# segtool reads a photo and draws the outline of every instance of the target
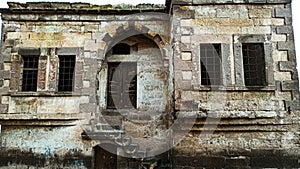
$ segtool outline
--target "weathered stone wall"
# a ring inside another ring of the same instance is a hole
[[[2,14],[3,26],[2,32],[1,73],[1,86],[0,123],[2,127],[2,146],[1,166],[11,166],[22,165],[42,168],[65,167],[75,168],[82,167],[90,168],[92,164],[93,148],[102,141],[88,140],[81,137],[86,125],[90,125],[90,120],[106,109],[107,88],[107,62],[137,62],[138,84],[137,110],[128,111],[126,116],[138,120],[148,120],[136,127],[141,127],[140,129],[134,128],[138,137],[152,136],[155,131],[151,133],[148,127],[156,128],[164,124],[159,122],[155,126],[148,121],[155,120],[160,117],[154,117],[152,111],[158,116],[172,111],[171,99],[172,95],[172,75],[170,67],[172,60],[168,56],[171,51],[167,44],[170,44],[170,16],[159,12],[165,10],[160,6],[136,6],[133,10],[132,6],[102,7],[91,6],[87,4],[76,4],[62,3],[56,7],[54,3],[30,3],[26,4],[10,3],[10,9],[4,10]],[[74,83],[74,91],[67,93],[61,93],[57,92],[58,76],[58,55],[76,55],[76,61]],[[21,92],[22,72],[22,55],[33,55],[39,55],[39,72],[37,92]],[[112,47],[120,42],[129,44],[134,52],[130,55],[126,56],[110,54]],[[152,12],[156,8],[159,13],[139,13],[145,9]],[[30,10],[45,9],[45,7],[50,8],[41,13]],[[131,129],[132,124],[128,121],[125,125],[127,130]],[[33,162],[27,162],[27,157],[31,157]],[[123,8],[124,12],[119,12],[119,8]],[[22,9],[21,13],[16,11]],[[67,8],[70,12],[65,12]]]
[[[2,9],[3,28],[2,33],[2,44],[0,62],[0,111],[1,139],[0,166],[42,168],[92,168],[94,160],[94,147],[102,143],[113,143],[114,139],[108,139],[98,133],[113,132],[124,132],[134,138],[131,145],[134,149],[140,138],[155,139],[152,143],[142,147],[139,153],[143,153],[150,149],[165,149],[169,144],[155,144],[160,142],[184,139],[167,155],[173,163],[173,168],[299,168],[299,105],[298,75],[296,69],[296,61],[292,28],[291,6],[289,0],[229,0],[175,0],[169,5],[172,16],[162,13],[167,10],[161,6],[150,5],[130,6],[94,6],[89,4],[49,3],[30,3],[26,4],[10,3],[10,9]],[[137,110],[125,110],[121,112],[106,110],[107,62],[137,62],[138,91],[137,96]],[[259,88],[250,88],[245,85],[243,72],[241,43],[263,43],[266,63],[267,86]],[[200,43],[221,43],[223,82],[223,86],[201,86],[200,75]],[[57,93],[58,75],[58,55],[76,55],[76,61],[74,83],[74,91],[67,93]],[[37,92],[21,92],[22,64],[21,56],[27,54],[39,55],[39,72]],[[112,55],[111,48],[120,42],[129,44],[133,52],[129,55]],[[171,122],[175,122],[178,126],[172,128],[173,140],[167,140],[164,136],[166,128],[173,127]],[[120,158],[118,162],[119,168],[129,168],[129,162]],[[103,120],[123,130],[104,129],[107,125],[103,124]],[[119,147],[118,151],[124,154],[124,149]],[[146,145],[143,139],[140,145]]]
[[[184,118],[181,129],[191,129],[188,136],[174,149],[175,168],[184,168],[188,166],[192,168],[203,168],[207,167],[220,168],[238,168],[289,167],[294,168],[299,166],[297,161],[299,157],[298,127],[299,106],[298,77],[295,60],[294,39],[292,29],[291,7],[288,1],[251,1],[244,3],[244,1],[233,1],[229,3],[222,1],[183,1],[173,1],[173,32],[175,45],[174,57],[175,63],[174,67],[175,73],[175,107],[178,117]],[[245,87],[241,53],[241,39],[249,39],[243,42],[264,42],[266,62],[267,84],[264,88],[257,89]],[[221,43],[223,86],[211,87],[201,85],[200,76],[200,43]]]

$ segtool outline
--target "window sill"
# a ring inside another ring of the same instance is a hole
[[[268,85],[270,86],[255,86],[251,87],[241,86],[206,86],[200,85],[196,84],[198,85],[193,85],[193,90],[210,91],[274,91],[276,90],[276,86]]]
[[[44,96],[49,97],[70,97],[74,96],[77,97],[82,95],[75,94],[71,92],[17,92],[15,93],[11,93],[11,96],[14,97],[40,97]]]

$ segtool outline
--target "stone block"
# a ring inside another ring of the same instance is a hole
[[[8,104],[0,104],[0,114],[5,113],[9,112],[8,111]]]
[[[181,59],[184,61],[191,61],[192,57],[192,56],[191,52],[182,52],[181,55]]]
[[[217,13],[217,8],[212,7],[208,6],[198,6],[195,10],[195,18],[215,18]]]
[[[182,101],[180,106],[180,110],[191,110],[192,112],[192,110],[196,111],[200,108],[198,108],[199,104],[194,101]]]
[[[200,18],[202,19],[191,20],[191,25],[194,26],[230,26],[234,27],[234,26],[238,27],[245,26],[253,26],[253,24],[252,20],[248,19],[249,18],[243,19],[237,18],[231,19],[233,18]]]
[[[192,71],[182,71],[182,76],[183,80],[192,80],[192,74],[193,76]]]
[[[275,42],[278,41],[286,41],[287,40],[287,36],[286,35],[278,34],[272,34],[271,41]]]
[[[289,72],[274,72],[274,79],[277,81],[285,81],[292,80],[291,73]]]
[[[288,52],[286,51],[278,51],[276,50],[272,52],[273,61],[275,62],[282,61],[288,61]]]
[[[84,32],[95,32],[99,30],[99,24],[88,24],[84,26]]]
[[[266,3],[267,0],[248,0],[249,3]]]
[[[79,19],[84,21],[88,21],[97,20],[97,15],[80,15]]]
[[[192,4],[192,0],[174,0],[173,3],[175,5],[181,5],[188,4]]]
[[[291,26],[280,26],[276,27],[276,33],[279,34],[289,34],[293,33],[293,27]]]
[[[237,26],[220,26],[218,27],[217,28],[217,32],[220,34],[227,34],[225,35],[232,34],[240,34],[241,32],[241,27]]]
[[[298,100],[294,101],[287,101],[285,102],[286,106],[286,109],[290,111],[300,110],[300,101]]]
[[[288,17],[292,17],[292,13],[290,8],[275,8],[275,17],[282,17],[283,18]]]
[[[277,46],[278,50],[294,50],[295,45],[294,47],[294,41],[283,42],[281,41],[280,43],[279,41]]]
[[[293,25],[293,18],[291,17],[286,17],[284,18],[285,22],[285,25]]]
[[[249,26],[245,26],[247,27],[242,27],[241,33],[244,34],[271,34],[271,27],[269,26],[255,26],[257,27]]]
[[[293,71],[292,74],[292,80],[299,80],[299,76],[298,71]]]
[[[11,78],[11,74],[10,70],[6,71],[2,70],[0,70],[0,78],[6,79],[10,79]]]
[[[5,39],[3,46],[6,47],[13,47],[15,44],[15,40],[13,39],[7,39],[6,41]]]
[[[274,111],[256,111],[255,114],[256,117],[259,118],[273,118],[277,117],[277,113]]]
[[[249,12],[249,17],[252,18],[271,18],[272,16],[272,9],[264,8],[252,8],[254,9],[250,9]]]
[[[283,81],[282,84],[282,90],[284,91],[297,90],[298,88],[298,81]]]
[[[180,18],[185,18],[190,19],[195,18],[195,10],[188,10],[181,8],[176,8],[176,6],[174,6],[173,11],[173,15]]]
[[[96,40],[85,40],[84,46],[84,50],[91,51],[98,51],[99,47],[98,42],[97,44]]]
[[[291,2],[291,0],[267,0],[267,3],[285,3],[290,4]]]
[[[293,62],[287,61],[285,62],[279,62],[279,70],[282,71],[290,71],[291,72],[296,70],[296,64]]]
[[[96,104],[92,103],[83,103],[85,104],[80,104],[79,106],[81,114],[82,113],[96,113],[96,106],[97,108]]]
[[[180,34],[185,35],[191,35],[192,31],[192,28],[190,27],[181,27],[180,30]]]
[[[199,35],[210,34],[217,34],[217,28],[219,27],[215,26],[196,26],[196,24],[193,28],[194,31],[193,31],[195,35]]]
[[[266,25],[277,26],[283,25],[285,24],[285,20],[280,18],[270,18],[272,19],[264,18],[265,19],[258,18],[254,18],[253,20],[253,24],[256,26],[268,26]]]
[[[110,34],[108,33],[106,33],[102,40],[105,42],[108,42],[112,40],[112,38]]]
[[[287,53],[288,60],[292,62],[296,62],[296,52],[293,48],[292,50],[288,50]]]
[[[242,6],[234,7],[230,6],[220,9],[215,10],[217,11],[216,16],[219,18],[229,18],[231,19],[236,18],[241,18],[248,19],[248,11],[246,7],[240,7]]]
[[[181,43],[188,43],[186,44],[191,43],[191,37],[189,36],[181,36]]]
[[[89,87],[87,88],[82,88],[81,93],[82,91],[82,95],[89,96],[95,95],[96,93],[96,88]]]

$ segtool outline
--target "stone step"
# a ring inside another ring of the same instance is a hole
[[[120,146],[128,146],[128,145],[132,144],[132,139],[129,137],[125,137],[121,135],[121,137],[117,138],[115,138],[114,142]]]
[[[137,144],[131,144],[127,146],[124,146],[124,151],[128,154],[133,154],[139,149],[139,145]]]
[[[120,132],[120,131],[124,132],[123,127],[122,125],[113,125],[105,123],[98,123],[96,124],[94,125],[96,126],[92,126],[92,130],[96,132],[107,131],[111,131]]]
[[[124,117],[120,115],[121,116],[100,116],[98,117],[98,121],[102,123],[107,123],[113,125],[121,125]]]

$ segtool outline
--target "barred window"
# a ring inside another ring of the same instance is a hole
[[[22,91],[36,91],[37,89],[37,84],[38,70],[38,66],[39,56],[22,56],[23,60],[23,68],[22,85]]]
[[[201,44],[200,46],[201,74],[201,84],[204,85],[222,85],[222,80],[221,61],[221,44]]]
[[[112,50],[112,54],[127,55],[131,54],[130,53],[130,46],[126,44],[122,43],[115,45]]]
[[[265,65],[264,48],[264,44],[262,43],[243,43],[242,45],[243,59],[244,72],[245,84],[247,86],[265,86],[266,84],[266,76]]]
[[[59,56],[59,75],[58,90],[59,92],[72,91],[73,91],[74,74],[75,62],[75,56],[73,55],[61,55],[63,56]]]

